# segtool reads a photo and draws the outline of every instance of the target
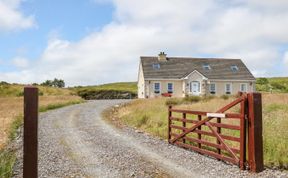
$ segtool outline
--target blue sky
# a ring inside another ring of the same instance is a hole
[[[90,0],[73,0],[73,4],[68,0],[55,1],[47,0],[25,0],[19,7],[19,11],[26,15],[32,14],[35,18],[34,25],[32,28],[25,30],[13,30],[0,33],[0,37],[1,41],[0,46],[0,59],[5,60],[7,64],[13,58],[18,55],[31,60],[37,60],[47,45],[47,39],[55,37],[60,37],[68,40],[75,41],[79,40],[93,31],[99,31],[104,25],[109,23],[112,19],[113,13],[113,4],[107,3],[95,3]],[[16,70],[12,65],[1,65],[0,70]]]
[[[139,61],[139,56],[146,55],[156,55],[161,51],[165,51],[169,56],[214,57],[241,58],[256,77],[287,76],[288,62],[288,2],[284,0],[233,0],[229,1],[215,0],[205,0],[201,1],[193,0],[180,1],[174,0],[78,0],[69,1],[65,0],[54,1],[44,0],[0,0],[0,79],[11,82],[26,83],[41,82],[55,77],[64,79],[68,85],[91,85],[103,83],[123,81],[136,81]]]

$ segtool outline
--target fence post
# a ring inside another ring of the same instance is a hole
[[[24,90],[24,139],[23,168],[23,178],[37,178],[38,176],[38,143],[38,88],[34,87],[25,87]]]
[[[200,115],[198,115],[198,121],[201,121],[202,120],[202,116]],[[198,139],[201,140],[201,135],[202,134],[198,133]],[[201,143],[198,143],[198,148],[201,148]],[[198,130],[201,130],[201,124],[198,128]]]
[[[247,123],[246,116],[248,115],[247,104],[247,95],[242,93],[239,96],[243,98],[244,100],[241,102],[240,107],[241,118],[240,123],[240,168],[241,170],[245,170],[246,169],[245,165],[246,161],[246,133]]]
[[[183,119],[182,117],[183,120],[182,125],[183,128],[186,128],[186,113],[181,114],[183,115]],[[183,143],[186,143],[186,141],[184,137],[183,139]],[[184,132],[185,132],[185,129],[181,130]]]
[[[263,148],[262,127],[262,101],[261,94],[259,93],[248,93],[248,111],[249,109],[248,116],[248,158],[249,162],[250,170],[254,172],[260,172],[264,169],[263,156]]]
[[[168,108],[168,143],[170,143],[171,137],[171,126],[170,128],[171,124],[171,120],[170,118],[172,115],[172,110],[171,112],[172,107],[171,104]]]

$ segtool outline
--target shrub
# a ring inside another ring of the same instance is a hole
[[[273,82],[272,84],[271,82],[271,86],[274,88],[272,89],[285,90],[286,90],[286,86],[282,83]]]
[[[266,78],[257,78],[256,80],[256,84],[265,85],[269,83],[268,79]]]
[[[201,97],[199,96],[185,96],[184,101],[187,102],[193,103],[201,101]]]
[[[225,100],[229,99],[229,96],[227,95],[223,95],[219,98],[221,98]]]

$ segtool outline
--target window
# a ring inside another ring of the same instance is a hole
[[[231,94],[232,92],[232,84],[230,83],[226,83],[225,86],[225,93],[227,94]]]
[[[167,86],[168,93],[173,93],[173,83],[168,83]]]
[[[245,83],[241,83],[240,86],[240,91],[243,92],[247,92],[247,84]]]
[[[210,86],[210,94],[216,94],[216,84],[215,83],[211,83]]]
[[[160,69],[160,64],[152,64],[153,69]]]
[[[211,68],[209,64],[203,64],[203,69],[206,70],[210,70]]]
[[[234,65],[230,65],[232,66],[230,67],[233,72],[237,72],[239,70],[238,66]]]
[[[154,83],[154,93],[155,93],[159,94],[160,92],[160,83]]]

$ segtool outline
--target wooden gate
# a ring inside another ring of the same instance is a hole
[[[254,133],[254,125],[251,125],[252,121],[254,124],[255,113],[259,119],[259,106],[256,106],[253,98],[255,98],[253,93],[246,94],[240,93],[240,96],[236,100],[214,112],[193,111],[187,110],[175,109],[169,106],[168,115],[168,142],[179,146],[185,148],[193,150],[202,154],[205,154],[230,163],[238,165],[243,171],[247,166],[255,172],[259,172],[263,170],[263,162],[262,133]],[[249,161],[246,160],[246,145],[247,141],[246,136],[248,130],[248,145]],[[255,149],[255,136],[262,141],[258,140],[260,145]],[[226,112],[231,108],[240,112]],[[260,152],[261,154],[257,155],[255,160],[255,152]],[[255,112],[255,106],[258,110]],[[262,131],[262,124],[261,129],[257,129]],[[261,94],[260,96],[260,103],[261,101]]]

